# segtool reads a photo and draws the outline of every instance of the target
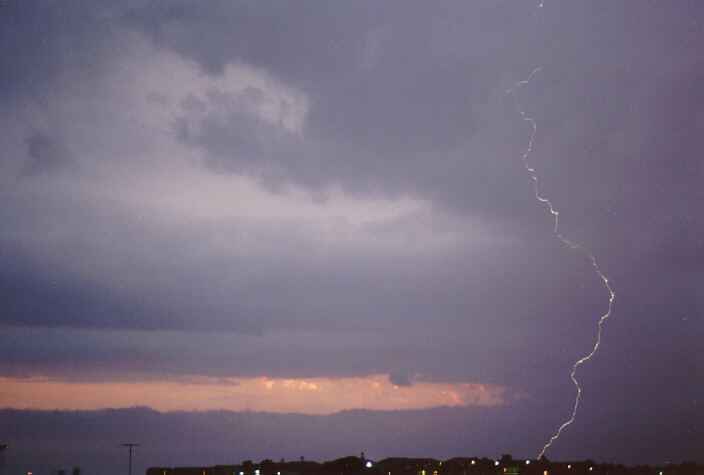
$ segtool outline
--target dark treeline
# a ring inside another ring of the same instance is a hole
[[[546,458],[539,460],[513,459],[510,455],[504,455],[498,460],[482,457],[459,457],[442,461],[430,458],[388,458],[377,461],[367,460],[362,452],[361,457],[349,456],[322,463],[304,460],[275,462],[269,459],[256,463],[246,461],[240,464],[203,467],[152,467],[147,470],[147,475],[505,475],[576,475],[583,474],[592,475],[625,474],[682,475],[704,474],[704,466],[691,462],[656,467],[643,465],[629,467],[621,464],[597,463],[591,460],[581,461],[553,462]]]

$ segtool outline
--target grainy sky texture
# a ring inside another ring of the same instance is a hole
[[[144,443],[136,466],[237,462],[249,458],[328,458],[364,452],[369,456],[534,455],[571,412],[576,390],[568,377],[573,363],[594,347],[597,319],[606,311],[609,295],[587,258],[554,238],[551,214],[534,198],[531,178],[521,161],[532,131],[506,90],[543,66],[517,93],[520,106],[536,123],[531,162],[540,180],[540,190],[560,212],[560,233],[592,251],[617,295],[598,353],[577,372],[585,393],[576,420],[546,454],[551,458],[658,464],[700,458],[704,441],[704,74],[704,4],[696,1],[531,2],[2,2],[0,10],[0,405],[0,434],[11,447],[6,462],[18,472],[76,465],[108,474],[126,455],[115,447],[126,438]]]

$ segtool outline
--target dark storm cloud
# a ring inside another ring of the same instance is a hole
[[[515,120],[515,111],[503,93],[507,87],[534,62],[515,53],[510,57],[522,64],[515,73],[503,64],[518,35],[529,29],[529,22],[517,21],[530,11],[530,6],[501,5],[496,7],[461,6],[458,11],[440,6],[415,6],[406,10],[389,5],[365,4],[361,6],[334,4],[259,9],[241,4],[234,8],[195,9],[179,7],[132,12],[127,16],[154,37],[156,42],[197,60],[207,71],[218,73],[230,61],[241,61],[263,68],[311,95],[311,108],[305,124],[304,138],[313,148],[289,143],[277,150],[277,168],[270,170],[271,159],[251,137],[262,137],[251,121],[242,123],[242,117],[232,117],[227,127],[207,116],[199,125],[198,144],[213,155],[223,170],[242,170],[243,160],[248,161],[245,171],[266,180],[274,172],[276,178],[319,188],[327,182],[340,183],[353,192],[397,193],[413,189],[454,205],[470,206],[477,212],[515,213],[524,201],[514,200],[496,208],[495,203],[507,198],[496,190],[509,190],[521,174],[497,157],[512,153],[525,142],[520,122]],[[502,127],[507,123],[517,126],[495,136],[497,123]],[[487,44],[500,54],[485,54]],[[259,160],[252,161],[253,147],[259,152]],[[272,147],[282,140],[269,133],[266,138],[274,137]],[[183,139],[186,131],[176,128]]]
[[[380,257],[351,256],[341,260],[331,257],[317,264],[280,257],[270,262],[277,270],[276,278],[256,269],[258,260],[209,263],[207,272],[191,277],[212,283],[206,288],[212,303],[202,302],[198,295],[204,287],[181,287],[181,294],[157,306],[128,285],[120,289],[96,286],[45,268],[30,267],[25,260],[6,270],[4,293],[6,323],[30,325],[35,328],[19,332],[6,327],[2,355],[5,374],[26,374],[27,367],[58,377],[101,379],[112,374],[133,375],[144,369],[162,374],[260,375],[287,377],[340,376],[390,372],[393,383],[406,385],[398,375],[415,375],[424,380],[507,382],[537,394],[560,391],[561,382],[521,379],[522,374],[562,373],[591,343],[593,322],[579,316],[603,311],[599,297],[603,295],[586,265],[576,260],[561,270],[578,273],[551,275],[535,272],[541,261],[550,258],[550,249],[533,249],[536,255],[529,259],[511,253],[459,261]],[[101,328],[173,329],[168,332],[104,333]],[[165,272],[182,277],[187,270],[172,267],[144,271],[155,279]],[[172,279],[151,284],[153,294],[168,292],[175,284]],[[562,290],[565,303],[546,302],[538,296]],[[505,261],[514,274],[493,275],[491,268]],[[93,330],[50,329],[59,323],[63,326],[97,328]],[[545,325],[559,325],[561,332],[551,332]],[[484,283],[474,277],[475,272],[483,273]],[[564,331],[579,336],[564,340]],[[45,283],[35,277],[40,274],[52,281]],[[290,332],[270,334],[279,327]],[[204,346],[216,351],[200,352]],[[474,324],[464,326],[470,316]]]
[[[527,127],[519,121],[504,91],[540,63],[545,69],[520,100],[541,122],[534,161],[540,166],[546,192],[559,195],[565,228],[577,233],[590,233],[582,224],[604,220],[610,225],[638,226],[644,198],[663,215],[671,205],[688,208],[702,196],[700,164],[664,165],[661,147],[686,157],[701,154],[701,138],[694,131],[702,119],[695,114],[702,66],[690,60],[701,37],[690,17],[697,9],[687,2],[667,9],[652,5],[632,8],[607,2],[596,5],[551,5],[534,24],[532,4],[470,4],[451,9],[439,4],[404,9],[370,4],[256,9],[250,7],[201,9],[177,7],[127,15],[160,43],[198,61],[208,71],[220,71],[229,60],[260,66],[309,93],[313,99],[304,135],[318,150],[287,144],[273,171],[269,153],[246,165],[245,172],[316,187],[328,180],[354,189],[385,193],[412,189],[458,211],[518,217],[527,215],[524,171],[509,159],[525,144]],[[246,126],[235,131],[211,120],[201,123],[200,146],[215,155],[222,170],[242,170],[241,157],[251,157],[253,143],[235,140],[246,130],[249,138],[260,135]],[[657,190],[688,181],[677,198],[665,193],[643,193],[642,186]],[[661,23],[673,26],[652,37],[646,32]],[[654,114],[667,125],[640,120]],[[670,145],[652,143],[661,134]],[[641,173],[645,169],[661,169],[662,174]]]
[[[412,386],[412,380],[411,375],[401,372],[395,371],[390,373],[389,374],[389,381],[394,384],[400,386]]]
[[[611,454],[619,446],[635,457],[648,453],[651,439],[663,457],[701,442],[701,416],[704,260],[703,80],[704,9],[699,2],[604,2],[573,3],[495,2],[461,4],[340,3],[152,3],[140,5],[2,3],[0,18],[0,126],[0,323],[0,367],[4,375],[48,374],[59,379],[131,379],[188,372],[213,376],[272,375],[293,377],[386,374],[397,385],[417,380],[494,382],[527,392],[535,404],[555,404],[529,417],[524,409],[504,408],[523,434],[542,416],[551,429],[569,414],[573,390],[568,377],[572,362],[592,349],[597,317],[605,311],[608,297],[586,258],[553,240],[551,218],[535,197],[521,159],[531,132],[506,91],[540,65],[543,69],[517,91],[519,104],[537,124],[531,161],[540,177],[540,189],[560,209],[560,232],[593,250],[617,294],[613,317],[606,323],[600,353],[578,373],[585,377],[584,412],[559,448],[564,456]],[[302,218],[294,207],[266,216],[266,192],[296,202],[290,188],[314,196]],[[245,176],[266,188],[234,196],[217,188],[218,180]],[[353,223],[351,210],[363,199],[388,200],[365,211],[369,219]],[[488,434],[490,417],[464,421]],[[334,186],[346,195],[338,211],[322,210],[335,204]],[[384,202],[402,210],[390,218],[377,210]],[[629,433],[647,434],[635,442],[625,442]],[[426,447],[420,437],[410,448]],[[416,201],[404,212],[404,199]]]
[[[67,147],[60,138],[49,135],[41,131],[35,131],[26,139],[28,156],[25,165],[25,172],[30,175],[59,170],[70,165],[70,153]]]
[[[260,177],[266,182],[274,185],[290,181],[289,174],[293,168],[305,167],[300,173],[307,177],[306,181],[316,180],[319,187],[321,178],[316,176],[315,164],[318,152],[305,145],[299,137],[277,124],[272,124],[252,113],[250,109],[262,101],[260,90],[249,88],[238,94],[228,94],[216,91],[207,91],[206,102],[192,96],[186,96],[181,103],[182,115],[177,116],[173,124],[174,132],[178,140],[191,147],[204,150],[207,154],[206,163],[215,172],[246,173]]]
[[[83,74],[88,74],[100,68],[113,56],[115,45],[110,39],[114,24],[111,17],[112,7],[102,2],[83,3],[79,2],[47,2],[37,3],[15,2],[4,2],[0,7],[0,70],[0,96],[5,105],[30,100],[45,102],[55,93],[56,79],[68,71],[77,71]]]

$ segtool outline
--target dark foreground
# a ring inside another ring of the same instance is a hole
[[[519,474],[523,475],[638,474],[668,475],[673,474],[704,474],[704,466],[691,462],[656,467],[644,466],[628,467],[624,465],[608,464],[598,464],[591,460],[571,462],[552,462],[545,458],[537,460],[514,459],[509,455],[504,455],[500,460],[485,458],[454,458],[444,461],[426,458],[388,458],[377,461],[366,460],[362,453],[361,457],[350,456],[322,463],[301,460],[293,462],[265,460],[259,463],[246,461],[238,465],[221,465],[206,467],[152,467],[147,470],[147,475],[488,475]]]

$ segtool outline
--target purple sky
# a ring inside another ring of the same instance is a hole
[[[237,462],[247,458],[328,458],[364,452],[369,456],[535,455],[572,410],[576,390],[568,377],[573,364],[594,346],[597,319],[607,310],[608,294],[587,258],[554,238],[551,216],[534,197],[531,178],[521,162],[531,131],[507,91],[541,65],[542,69],[517,90],[521,106],[537,125],[530,161],[540,180],[540,190],[560,212],[560,233],[592,251],[617,296],[597,354],[577,372],[584,391],[576,421],[548,451],[548,457],[654,464],[700,458],[704,441],[704,61],[704,5],[697,1],[629,2],[487,2],[188,2],[110,3],[4,2],[0,7],[0,379],[0,407],[25,411],[0,411],[0,434],[12,448],[7,463],[21,472],[31,463],[92,465],[115,456],[114,446],[128,438],[147,441],[139,465]],[[165,392],[153,409],[254,409],[247,413],[148,413],[149,431],[128,424],[143,412],[45,414],[27,409],[91,409],[129,406],[125,393],[178,382],[184,391]],[[321,386],[320,408],[333,401],[356,411],[332,414],[286,392],[286,384]],[[411,400],[396,407],[359,389],[379,377]],[[196,386],[240,395],[221,403],[195,396],[181,404]],[[241,431],[284,431],[282,438],[233,438],[228,420]],[[261,399],[256,384],[283,388],[270,399]],[[209,437],[194,440],[181,425],[203,428]],[[487,388],[494,402],[479,402],[478,388]],[[339,402],[344,391],[359,395],[357,403]],[[456,405],[439,397],[463,391]],[[154,427],[170,432],[168,448]],[[104,404],[87,400],[88,386]],[[296,407],[279,410],[284,399]]]

